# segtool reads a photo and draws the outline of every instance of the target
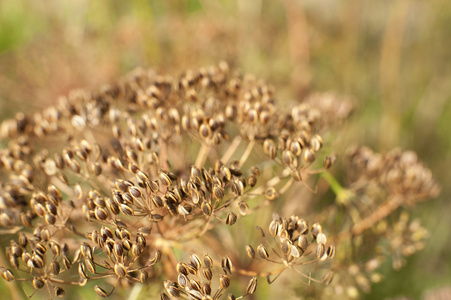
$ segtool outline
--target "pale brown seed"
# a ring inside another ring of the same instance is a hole
[[[246,253],[250,259],[254,259],[255,257],[255,251],[251,245],[247,245],[245,246],[246,252]]]
[[[255,277],[252,277],[246,289],[246,293],[249,294],[254,294],[257,288],[258,283],[257,281],[257,277],[253,276]]]
[[[33,280],[33,286],[35,289],[39,289],[43,288],[45,284],[43,280],[37,277],[34,277]]]
[[[95,285],[94,289],[98,296],[102,297],[103,298],[107,298],[108,296],[108,295],[105,290],[101,288],[97,285]]]
[[[121,278],[124,278],[127,274],[127,270],[125,266],[121,263],[116,263],[114,266],[114,271],[117,276]]]
[[[258,244],[257,251],[259,255],[262,259],[267,259],[269,256],[269,254],[266,248],[263,244],[260,244],[259,246]]]
[[[221,274],[220,279],[220,287],[223,289],[227,289],[229,287],[230,283],[230,278],[226,275]]]
[[[54,292],[55,296],[60,297],[64,297],[65,295],[65,290],[62,288],[58,286],[55,286],[54,288]]]
[[[227,273],[231,274],[233,269],[232,264],[232,262],[228,256],[226,256],[222,258],[221,265],[224,271]]]
[[[229,212],[227,215],[225,222],[226,224],[230,226],[236,223],[237,219],[237,215],[233,212]]]
[[[275,188],[274,187],[270,187],[266,189],[265,194],[266,198],[271,201],[277,199],[275,198],[279,197],[279,195]]]

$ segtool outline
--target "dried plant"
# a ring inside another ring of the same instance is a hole
[[[395,268],[401,265],[403,256],[412,254],[423,246],[427,233],[417,220],[410,222],[405,210],[392,224],[390,217],[405,207],[437,195],[439,190],[429,170],[421,165],[414,153],[395,150],[386,154],[377,154],[364,147],[350,150],[347,170],[350,183],[344,189],[328,171],[338,156],[323,146],[323,134],[331,131],[347,118],[352,109],[351,101],[331,94],[316,94],[291,107],[277,106],[275,88],[252,76],[230,71],[226,62],[215,66],[186,71],[179,76],[160,75],[148,70],[136,70],[115,84],[102,86],[97,92],[75,91],[59,99],[58,104],[33,115],[18,113],[15,118],[1,122],[0,184],[1,234],[9,240],[3,248],[6,255],[1,272],[4,280],[19,282],[29,296],[42,289],[47,291],[49,297],[65,297],[65,290],[95,282],[94,292],[101,297],[113,296],[115,290],[133,285],[159,283],[161,299],[240,299],[258,293],[258,278],[263,277],[270,284],[287,271],[307,286],[314,282],[319,284],[307,292],[319,296],[346,290],[343,296],[356,296],[348,288],[357,285],[365,292],[369,289],[372,271],[376,269],[384,252],[379,244],[385,244],[393,255]],[[296,209],[296,203],[302,201],[301,193],[315,194],[317,178],[325,179],[336,193],[336,201],[320,212],[312,208]],[[291,211],[290,217],[280,217],[281,211]],[[348,251],[350,247],[363,249],[357,252]],[[255,230],[259,240],[254,247]],[[241,288],[240,296],[232,295]],[[260,226],[268,228],[269,236]]]

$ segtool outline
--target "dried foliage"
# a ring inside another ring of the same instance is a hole
[[[6,281],[27,281],[33,293],[44,288],[50,297],[64,297],[66,289],[95,281],[94,292],[101,297],[108,297],[117,289],[143,283],[158,282],[161,287],[161,299],[238,299],[258,293],[258,278],[263,276],[270,285],[286,270],[309,287],[312,282],[321,283],[308,291],[317,297],[326,296],[329,290],[352,298],[348,288],[356,283],[348,282],[353,277],[363,291],[369,290],[370,281],[361,270],[372,271],[377,268],[382,252],[368,246],[389,241],[389,247],[397,258],[393,265],[399,268],[403,257],[420,249],[427,234],[418,221],[409,222],[409,216],[403,212],[392,226],[389,218],[403,208],[437,195],[439,190],[429,170],[419,163],[414,153],[395,150],[386,154],[377,154],[366,148],[350,149],[348,170],[350,183],[347,188],[341,187],[327,170],[337,161],[337,156],[325,147],[321,135],[346,120],[352,109],[350,101],[331,94],[317,94],[292,107],[278,107],[274,87],[252,76],[231,71],[225,62],[215,66],[186,71],[178,76],[161,75],[149,70],[137,69],[115,84],[102,86],[97,92],[74,91],[59,100],[57,105],[31,115],[18,113],[15,118],[1,122],[0,135],[5,146],[0,153],[0,202],[2,234],[11,240],[3,250],[9,263],[1,268],[2,276]],[[337,194],[337,201],[322,211],[293,211],[290,217],[282,217],[276,213],[302,199],[302,193],[316,192],[314,179],[321,177],[329,182]],[[350,244],[363,249],[363,256],[348,255]],[[373,267],[361,268],[362,256]],[[234,283],[233,292],[241,288],[239,297],[227,290]],[[258,246],[252,246],[254,234],[259,236]],[[264,220],[268,210],[273,212],[272,219]],[[338,215],[341,220],[338,225],[330,221]],[[335,232],[336,236],[326,238],[326,232]],[[344,253],[333,260],[336,252]],[[324,228],[317,221],[331,226]],[[249,240],[240,240],[244,233]]]

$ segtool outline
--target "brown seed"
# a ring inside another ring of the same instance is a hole
[[[95,208],[95,215],[96,219],[101,220],[106,220],[108,216],[108,212],[103,208],[98,206],[98,207]]]
[[[58,275],[59,274],[61,269],[60,270],[60,265],[57,261],[53,261],[50,266],[49,268],[50,272],[54,275]]]
[[[2,276],[6,281],[10,282],[14,280],[15,279],[13,273],[8,269],[4,269],[2,266]]]
[[[302,251],[303,252],[307,249],[308,245],[308,241],[305,235],[303,234],[301,234],[298,239],[298,245],[299,247]]]
[[[303,158],[306,163],[310,163],[314,162],[315,158],[315,154],[309,149],[305,149],[304,153]]]
[[[205,278],[210,281],[211,281],[213,275],[212,270],[212,269],[208,267],[205,267],[202,269],[202,273]]]
[[[221,274],[220,279],[220,285],[221,289],[227,289],[229,287],[230,283],[230,278],[226,275]]]
[[[184,274],[180,273],[179,272],[177,279],[178,283],[181,287],[185,287],[187,286],[189,282],[187,278]]]
[[[254,259],[255,257],[255,251],[252,246],[248,245],[245,246],[246,252],[247,254],[250,259]]]
[[[232,262],[228,256],[226,256],[222,258],[221,265],[224,271],[227,273],[231,274],[232,272]]]
[[[202,211],[205,215],[210,216],[211,216],[212,212],[212,208],[210,204],[206,202],[203,202],[201,206]]]
[[[293,169],[291,172],[291,175],[294,181],[302,181],[302,176],[301,172],[297,169]]]
[[[257,251],[259,255],[262,259],[267,259],[269,256],[269,254],[266,248],[263,244],[261,244],[257,247]]]
[[[324,244],[318,244],[316,252],[316,257],[319,259],[323,258],[323,257],[326,253],[326,249]]]
[[[39,289],[43,288],[45,284],[43,280],[37,277],[34,277],[33,280],[33,286],[35,289]]]
[[[84,279],[88,279],[89,278],[86,271],[86,265],[85,267],[84,263],[80,262],[79,265],[78,270],[80,277]]]
[[[101,288],[97,285],[95,285],[94,289],[97,294],[98,295],[103,298],[107,298],[109,296],[104,289]]]
[[[131,207],[130,207],[125,204],[121,204],[119,207],[120,210],[123,214],[131,216],[134,215],[134,212]]]
[[[253,276],[255,277],[252,277],[246,289],[246,293],[248,294],[252,294],[255,293],[255,292],[257,288],[258,283],[257,281],[257,277]]]
[[[329,258],[333,258],[335,254],[335,247],[334,245],[330,245],[327,249],[327,255]]]
[[[320,224],[318,223],[314,223],[312,226],[311,230],[311,234],[314,239],[316,239],[318,234],[321,233],[322,233],[322,228]]]
[[[63,288],[56,286],[54,288],[54,292],[55,296],[60,297],[64,297],[65,295],[65,290]]]
[[[229,212],[227,215],[225,222],[226,224],[230,226],[236,223],[237,219],[237,215],[233,212]]]
[[[270,187],[266,189],[265,194],[266,198],[271,201],[277,199],[275,198],[279,197],[279,195],[275,188],[274,187]]]
[[[127,274],[127,270],[125,266],[121,263],[116,263],[114,267],[114,271],[117,276],[121,278],[124,278]]]

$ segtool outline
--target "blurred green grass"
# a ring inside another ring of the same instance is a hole
[[[351,144],[366,144],[379,151],[398,146],[416,151],[421,159],[430,167],[443,188],[440,198],[415,208],[414,213],[431,232],[430,242],[425,250],[409,258],[407,266],[398,272],[385,265],[386,280],[374,286],[368,299],[380,299],[402,295],[418,299],[429,289],[451,284],[451,248],[450,191],[446,181],[451,177],[451,52],[451,5],[445,0],[418,1],[414,0],[346,1],[293,1],[227,1],[223,0],[149,1],[144,0],[116,1],[0,0],[0,119],[11,117],[17,111],[43,108],[74,88],[83,87],[92,88],[115,79],[137,66],[151,67],[167,73],[177,73],[185,69],[211,64],[224,60],[246,72],[253,73],[277,86],[279,101],[295,102],[311,91],[333,91],[355,97],[357,109],[335,147],[342,149]],[[6,292],[5,283],[0,281],[1,290]]]

